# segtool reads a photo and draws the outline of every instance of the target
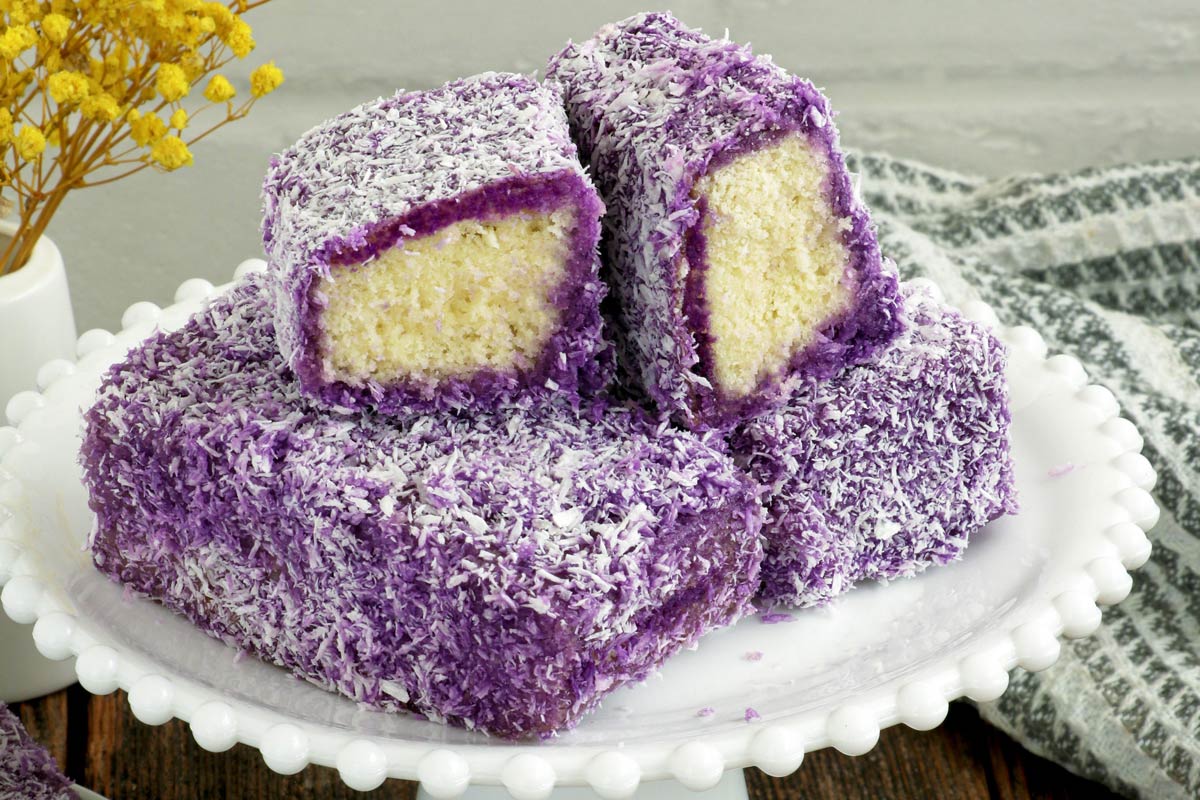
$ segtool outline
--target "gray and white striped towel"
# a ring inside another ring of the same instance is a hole
[[[1127,796],[1159,800],[1200,797],[1200,159],[1091,170],[1067,175],[1027,176],[994,181],[959,175],[883,156],[867,155],[852,159],[852,167],[863,173],[865,198],[873,210],[884,251],[896,259],[905,278],[924,274],[938,282],[953,303],[979,298],[991,303],[1005,324],[1027,323],[1042,332],[1052,352],[1070,352],[1082,360],[1092,380],[1107,385],[1146,438],[1144,453],[1159,473],[1155,495],[1163,516],[1151,535],[1155,548],[1150,562],[1135,574],[1132,596],[1107,612],[1097,635],[1065,645],[1060,663],[1043,674],[1014,674],[1012,688],[998,701],[980,706],[983,716],[1029,748]]]

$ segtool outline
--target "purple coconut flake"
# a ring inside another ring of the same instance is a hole
[[[46,748],[32,739],[14,712],[0,702],[0,798],[10,798],[14,800],[75,800],[75,795],[71,788],[71,782],[59,769],[55,761]]]
[[[1053,466],[1047,472],[1048,477],[1053,478],[1062,477],[1075,471],[1079,467],[1071,462],[1064,462],[1064,463]]]
[[[547,80],[561,85],[573,132],[607,205],[609,280],[615,302],[616,334],[625,368],[658,408],[688,426],[724,426],[780,401],[784,382],[794,373],[827,378],[848,364],[864,362],[899,333],[897,279],[892,268],[885,267],[867,211],[852,189],[827,99],[808,81],[789,75],[766,57],[755,57],[749,48],[686,28],[668,13],[645,13],[602,28],[591,40],[570,44],[548,62]],[[708,313],[703,284],[704,260],[699,234],[703,208],[690,196],[694,183],[707,172],[741,154],[768,146],[789,134],[800,134],[828,157],[832,175],[826,192],[834,213],[847,221],[842,236],[850,257],[846,279],[856,288],[848,311],[819,330],[812,346],[796,355],[781,375],[769,376],[749,395],[740,399],[723,394],[707,365]],[[684,278],[680,265],[686,256],[689,267]]]
[[[755,722],[761,719],[761,716],[758,711],[751,707],[747,707],[745,710],[744,717],[745,722],[750,723]]]
[[[743,657],[745,661],[754,662],[761,661],[764,655],[761,651],[748,651]]]
[[[903,289],[908,327],[899,340],[869,363],[850,369],[827,382],[804,377],[781,410],[761,414],[738,428],[731,439],[736,458],[767,489],[762,602],[806,606],[823,604],[863,580],[882,580],[912,575],[930,566],[959,559],[973,532],[996,517],[1017,511],[1009,439],[1010,416],[1005,371],[1007,351],[988,329],[935,302],[928,294],[906,285]]]
[[[282,353],[299,378],[301,389],[332,407],[373,408],[386,413],[461,408],[493,409],[510,402],[534,403],[556,398],[575,403],[600,391],[613,371],[611,346],[603,339],[599,303],[605,293],[596,252],[604,206],[579,162],[557,91],[526,76],[487,72],[428,91],[407,92],[361,105],[309,131],[293,146],[272,160],[263,186],[263,238],[273,278],[275,324]],[[576,209],[565,282],[553,295],[561,320],[536,363],[516,371],[481,370],[469,376],[438,381],[399,380],[384,386],[372,381],[354,384],[328,379],[321,350],[323,300],[318,294],[319,279],[338,266],[368,261],[407,238],[425,236],[460,220],[528,212],[546,212],[566,207]]]
[[[761,623],[769,625],[792,622],[796,619],[791,613],[773,611],[764,613],[760,616]]]
[[[715,709],[710,706],[700,708],[696,715],[697,717],[706,718],[711,716],[715,714]]]
[[[511,737],[546,734],[570,726],[616,687],[643,679],[671,654],[750,611],[761,558],[759,489],[731,460],[719,435],[679,432],[622,406],[580,414],[565,404],[466,414],[444,412],[398,417],[334,414],[303,394],[275,346],[265,278],[251,275],[174,332],[155,334],[107,373],[87,418],[81,457],[97,526],[90,546],[102,573],[190,618],[204,632],[374,708],[419,710],[428,717]]]

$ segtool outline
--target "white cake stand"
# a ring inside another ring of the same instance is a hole
[[[51,659],[75,658],[80,683],[94,694],[126,689],[134,715],[153,726],[177,716],[188,722],[200,747],[221,752],[239,741],[260,749],[269,768],[292,774],[311,762],[335,767],[349,786],[368,791],[389,777],[415,779],[432,798],[506,791],[523,800],[589,786],[607,799],[691,789],[745,796],[740,768],[752,764],[777,777],[797,769],[805,752],[829,746],[854,756],[872,749],[882,727],[902,722],[921,731],[941,724],[951,698],[993,700],[1006,689],[1011,668],[1046,669],[1059,658],[1061,637],[1086,637],[1102,622],[1099,606],[1121,601],[1131,589],[1129,572],[1149,558],[1147,531],[1159,516],[1149,491],[1156,479],[1135,426],[1120,417],[1113,394],[1089,382],[1077,359],[1062,354],[1046,360],[1043,339],[1028,327],[999,330],[1010,347],[1014,451],[1021,512],[979,532],[962,562],[911,579],[857,589],[828,608],[797,613],[792,619],[754,617],[707,637],[697,650],[675,656],[650,681],[614,693],[574,731],[546,743],[511,744],[405,715],[370,712],[254,659],[243,659],[153,602],[131,598],[93,569],[82,545],[93,522],[76,464],[81,409],[88,405],[104,369],[156,328],[175,329],[216,289],[202,279],[183,283],[170,309],[138,302],[125,313],[121,334],[92,330],[79,337],[79,362],[51,361],[38,374],[39,391],[20,393],[6,408],[12,427],[0,428],[0,577],[4,610],[16,621],[30,624],[39,650]],[[963,309],[968,316],[997,325],[989,307],[974,302]],[[262,262],[246,262],[238,270],[262,269]]]

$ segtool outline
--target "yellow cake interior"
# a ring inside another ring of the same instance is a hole
[[[551,212],[512,215],[493,220],[463,220],[425,236],[406,240],[367,263],[337,267],[317,288],[329,300],[323,315],[322,352],[326,379],[358,384],[369,379],[385,384],[400,379],[435,379],[466,376],[485,369],[503,371],[531,366],[558,325],[559,313],[549,298],[564,279],[573,214],[569,209]]]
[[[780,371],[793,355],[808,345],[822,323],[848,306],[853,286],[844,278],[849,255],[840,238],[840,221],[827,199],[824,187],[829,168],[828,158],[799,135],[790,135],[765,148],[742,155],[700,178],[693,187],[693,198],[706,197],[708,212],[701,228],[706,241],[705,293],[709,311],[714,376],[723,394],[737,398],[747,395],[766,377]]]

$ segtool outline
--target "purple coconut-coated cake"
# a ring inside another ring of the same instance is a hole
[[[274,313],[280,348],[304,391],[331,406],[373,408],[388,413],[471,407],[489,409],[517,401],[530,405],[555,395],[574,400],[599,391],[611,374],[611,347],[603,339],[599,303],[606,290],[600,278],[597,249],[603,205],[580,163],[557,91],[521,75],[489,73],[451,82],[436,90],[409,92],[365,104],[316,127],[271,162],[263,187],[265,247],[275,280]]]
[[[54,759],[46,749],[31,738],[16,715],[4,704],[0,703],[0,800],[76,800],[76,795],[71,789],[72,783],[60,771]]]
[[[863,362],[894,338],[900,327],[895,269],[883,260],[865,206],[854,194],[827,99],[811,85],[738,44],[710,38],[663,13],[647,13],[601,29],[591,40],[569,45],[548,63],[548,80],[561,86],[573,132],[607,205],[605,246],[621,357],[628,371],[657,406],[686,426],[725,426],[781,399],[785,382],[796,374],[825,379],[849,364]]]
[[[759,488],[731,461],[720,438],[669,429],[619,406],[581,415],[564,403],[493,413],[440,412],[402,417],[328,409],[304,395],[275,345],[266,283],[253,275],[208,306],[177,332],[155,335],[108,372],[87,419],[81,459],[97,522],[90,545],[96,568],[135,592],[157,599],[211,635],[375,708],[413,711],[506,737],[543,735],[572,725],[611,689],[643,678],[676,651],[746,612],[758,583],[761,556]]]
[[[826,382],[804,378],[782,408],[764,413],[738,427],[731,440],[736,457],[766,489],[762,600],[806,607],[824,603],[862,581],[904,577],[959,558],[972,534],[994,518],[1017,511],[1010,452],[1005,347],[985,328],[940,305],[920,289],[903,288],[907,328],[900,338],[868,364],[855,367]]]

